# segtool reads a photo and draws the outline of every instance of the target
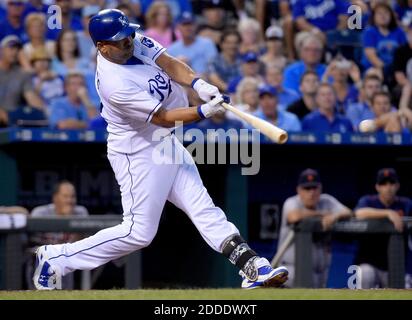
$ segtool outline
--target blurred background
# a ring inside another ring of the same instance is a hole
[[[234,106],[268,121],[288,131],[290,136],[287,144],[278,147],[262,137],[260,149],[260,172],[253,176],[241,176],[241,165],[199,164],[202,179],[215,202],[239,228],[253,249],[270,260],[278,254],[273,263],[286,265],[293,271],[288,286],[348,288],[351,264],[362,269],[362,288],[411,287],[412,246],[409,218],[412,214],[412,111],[412,1],[264,0],[188,1],[116,0],[1,0],[0,9],[0,289],[31,289],[32,253],[39,244],[75,241],[104,226],[104,216],[121,218],[122,211],[118,187],[106,157],[106,124],[100,115],[100,102],[94,84],[96,49],[88,34],[88,19],[104,8],[117,8],[126,13],[130,20],[141,25],[139,32],[158,41],[170,54],[190,65],[198,75],[230,95]],[[189,220],[176,208],[166,205],[158,234],[151,246],[132,259],[120,259],[90,272],[78,272],[64,280],[64,288],[165,287],[238,287],[240,278],[230,264],[206,245]],[[188,125],[183,129],[251,129],[231,113]],[[53,222],[56,217],[64,217],[66,224],[58,225]],[[197,101],[193,91],[187,90],[191,101]]]

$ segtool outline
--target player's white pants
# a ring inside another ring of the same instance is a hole
[[[178,140],[175,136],[169,136],[164,139],[173,146],[173,155],[179,154],[190,160],[190,163],[154,164],[153,155],[161,155],[153,147],[134,154],[123,154],[109,151],[108,157],[120,187],[122,202],[124,213],[123,222],[119,225],[102,230],[92,236],[73,243],[47,246],[50,264],[59,266],[63,275],[78,269],[89,270],[149,245],[155,237],[163,208],[167,199],[184,211],[192,221],[205,240],[214,250],[221,252],[221,246],[224,240],[234,234],[239,234],[238,230],[232,223],[228,222],[225,215],[221,209],[215,206],[202,182],[196,166],[189,153]],[[171,152],[166,152],[165,158],[171,160]]]

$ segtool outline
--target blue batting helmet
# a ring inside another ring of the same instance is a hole
[[[118,41],[133,35],[140,25],[130,23],[128,18],[122,11],[115,9],[106,9],[101,11],[96,15],[91,18],[89,24],[89,32],[94,43],[96,45],[98,41]]]

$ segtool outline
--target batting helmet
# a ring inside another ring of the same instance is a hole
[[[106,9],[101,11],[96,15],[92,17],[89,23],[89,32],[94,43],[96,45],[98,41],[118,41],[133,35],[140,25],[130,23],[128,18],[122,11],[115,9]]]

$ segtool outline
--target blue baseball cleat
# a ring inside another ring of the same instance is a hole
[[[37,290],[47,290],[62,289],[62,277],[59,268],[56,267],[49,264],[47,260],[47,246],[40,246],[36,251],[36,264],[33,279],[34,284]]]
[[[258,277],[256,281],[252,281],[248,279],[245,275],[243,271],[238,272],[243,278],[241,287],[244,289],[253,289],[261,287],[280,287],[287,281],[289,272],[286,268],[282,266],[275,269],[272,268],[268,260],[264,258],[258,258],[255,262],[258,269]]]

